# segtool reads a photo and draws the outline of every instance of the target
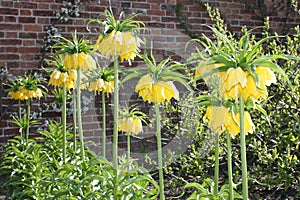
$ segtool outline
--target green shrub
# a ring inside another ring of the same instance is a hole
[[[50,120],[48,131],[41,131],[43,137],[34,139],[27,140],[22,137],[18,136],[8,142],[5,147],[6,150],[1,159],[0,170],[0,176],[4,178],[1,186],[1,191],[6,191],[7,198],[16,199],[35,199],[39,200],[50,199],[96,199],[113,199],[114,188],[118,185],[117,189],[118,199],[155,199],[158,191],[158,185],[146,170],[138,166],[134,160],[123,160],[118,171],[118,179],[115,179],[116,170],[112,167],[111,163],[106,160],[99,158],[96,154],[85,148],[86,158],[86,162],[81,161],[80,152],[74,152],[74,143],[71,141],[72,135],[68,133],[67,152],[67,163],[63,165],[62,154],[62,127],[57,123]]]

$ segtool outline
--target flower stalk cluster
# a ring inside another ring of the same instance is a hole
[[[284,59],[289,59],[284,55],[263,55],[262,48],[263,43],[273,38],[269,37],[256,41],[245,28],[242,30],[243,35],[239,41],[234,40],[226,31],[219,30],[215,27],[210,27],[219,42],[217,45],[207,37],[203,35],[202,40],[196,40],[206,49],[195,55],[202,60],[196,69],[195,76],[196,81],[203,79],[210,88],[213,95],[210,97],[200,98],[203,105],[208,105],[204,119],[212,130],[217,134],[226,133],[228,138],[228,166],[230,199],[233,199],[232,167],[231,162],[231,137],[239,136],[241,145],[242,174],[243,192],[243,199],[248,199],[247,163],[246,156],[245,134],[255,132],[255,126],[251,119],[249,112],[245,111],[245,105],[252,105],[248,108],[258,108],[265,114],[264,110],[259,106],[260,102],[268,97],[267,87],[276,82],[275,71],[284,77],[286,76],[282,69],[278,66],[275,60],[279,58]],[[217,179],[215,179],[215,185],[217,185]],[[218,157],[216,155],[216,166]],[[196,56],[191,56],[193,60]],[[215,151],[220,151],[217,147]],[[219,192],[215,191],[215,196]]]

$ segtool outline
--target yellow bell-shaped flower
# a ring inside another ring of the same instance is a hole
[[[114,89],[114,82],[113,80],[109,81],[104,81],[104,80],[100,78],[101,79],[94,80],[96,81],[91,81],[89,84],[89,89],[87,90],[91,91],[107,93],[113,93]]]
[[[225,129],[224,125],[227,124],[228,116],[228,112],[227,108],[223,107],[213,106],[208,106],[204,117],[204,121],[207,122],[208,122],[209,126],[213,131],[217,133],[221,133],[225,131]]]
[[[168,101],[172,98],[179,99],[179,93],[172,81],[160,81],[156,83],[153,83],[152,78],[149,74],[145,75],[146,76],[141,77],[136,86],[135,91],[136,92],[142,97],[144,101],[154,102],[155,103],[159,103],[163,102],[167,100]]]
[[[234,114],[231,112],[225,107],[221,106],[222,107],[216,106],[208,106],[204,117],[204,122],[208,122],[209,127],[215,132],[217,133],[221,133],[225,131],[230,134],[234,135],[234,136],[239,134],[240,132],[240,117],[239,113]],[[255,127],[248,112],[244,112],[245,129],[245,133],[253,133],[255,128]]]
[[[65,55],[64,62],[65,63],[63,63],[66,69],[69,70],[75,69],[82,68],[86,70],[87,69],[95,67],[93,66],[89,67],[88,64],[90,64],[94,65],[94,63],[92,63],[90,55],[85,54],[87,53],[82,52],[80,53],[76,53],[69,55]],[[88,58],[88,62],[87,60]]]
[[[235,68],[229,68],[226,73],[221,77],[220,92],[220,96],[223,97],[228,98],[232,98],[236,99],[239,98],[241,91],[246,86],[247,82],[247,76],[246,78],[247,73],[246,73],[239,67]]]
[[[99,35],[99,36],[96,43],[94,47],[94,50],[99,51],[102,55],[107,56],[116,56],[114,55],[120,56],[120,60],[122,61],[126,60],[130,62],[134,59],[137,54],[139,50],[140,45],[142,41],[137,37],[135,36],[130,32],[122,32],[114,30],[105,37],[102,36],[104,35]]]
[[[136,135],[142,132],[143,132],[142,125],[142,124],[141,120],[137,118],[130,117],[118,121],[118,131],[120,131],[124,132],[128,134],[131,134]]]
[[[74,89],[75,87],[76,75],[74,71],[72,71],[68,74],[67,72],[61,72],[57,70],[54,70],[50,76],[50,79],[48,85],[51,85],[57,87],[62,87],[65,82],[66,86],[66,89]]]

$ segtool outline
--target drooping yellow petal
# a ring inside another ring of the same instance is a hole
[[[212,106],[208,106],[204,117],[204,121],[207,122],[208,122],[209,127],[215,132],[217,133],[221,133],[225,131],[225,124],[227,124],[228,116],[228,112],[227,108],[223,107]]]
[[[219,93],[220,91],[220,97],[231,98],[237,99],[240,95],[243,88],[245,88],[245,87],[247,83],[247,72],[245,72],[239,67],[237,68],[230,68],[224,73],[220,76],[221,78]]]
[[[169,81],[167,82],[160,82],[156,84],[161,85],[162,89],[162,95],[165,101],[166,100],[170,100],[172,98],[177,99],[178,101],[179,97],[179,93],[177,89],[173,83],[174,82]]]
[[[164,88],[163,84],[155,83],[154,82],[152,89],[153,102],[155,103],[159,103],[164,101],[165,99],[165,95]]]
[[[241,93],[244,99],[247,100],[249,98],[255,101],[258,101],[259,99],[263,99],[267,98],[268,94],[266,86],[264,86],[260,88],[258,88],[256,83],[255,82],[253,78],[249,73],[247,76],[247,83],[246,87],[242,89]]]
[[[92,70],[96,68],[96,62],[92,56],[90,55],[86,55],[85,60],[81,66],[80,64],[80,68],[85,71]]]
[[[136,86],[135,91],[136,92],[137,92],[142,89],[147,88],[152,88],[152,80],[151,76],[147,74],[147,75],[142,76],[139,80]]]
[[[133,121],[134,127],[133,125],[134,129],[132,130],[132,134],[136,135],[142,132],[143,132],[142,125],[142,123],[140,119],[134,119]]]
[[[226,73],[224,81],[224,86],[227,91],[231,89],[233,87],[239,84],[240,84],[243,89],[247,83],[246,74],[240,67],[237,68],[229,68]]]
[[[270,86],[272,83],[276,83],[276,77],[274,72],[270,69],[266,67],[257,67],[255,70],[256,74],[257,72],[258,78],[258,85],[261,89],[262,88],[266,86]]]
[[[113,93],[114,91],[114,81],[112,80],[110,81],[104,81],[104,87],[102,91],[102,92],[107,93]]]
[[[248,133],[253,133],[255,129],[254,123],[252,122],[250,114],[248,112],[244,112],[244,119],[245,127],[245,131],[246,135]],[[235,115],[236,122],[238,123],[238,127],[240,128],[240,115],[241,114],[237,113]],[[240,129],[239,128],[238,133],[240,133]]]
[[[237,120],[236,115],[233,115],[233,113],[228,113],[228,119],[226,124],[225,125],[225,129],[227,130],[228,134],[234,135],[235,136],[239,134],[240,133],[239,118]]]

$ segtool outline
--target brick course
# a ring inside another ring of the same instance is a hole
[[[40,70],[41,66],[38,60],[35,60],[36,56],[40,54],[46,27],[53,24],[62,31],[62,36],[70,36],[70,32],[76,29],[79,35],[88,33],[85,26],[90,19],[99,17],[109,5],[108,0],[82,0],[83,5],[80,8],[81,17],[71,17],[68,22],[59,22],[52,13],[61,9],[63,1],[53,0],[20,0],[16,1],[6,0],[0,1],[0,67],[8,66],[10,73],[16,75],[23,74],[31,70]],[[210,34],[210,30],[201,24],[212,24],[205,9],[192,0],[172,0],[120,1],[112,0],[111,3],[114,11],[119,12],[123,10],[127,13],[135,12],[140,13],[139,20],[143,21],[150,30],[146,35],[149,40],[153,39],[154,47],[160,50],[161,56],[172,54],[182,57],[182,61],[186,59],[189,53],[184,51],[185,43],[190,39],[185,32],[178,20],[175,13],[176,5],[182,3],[183,7],[182,12],[194,32],[198,35],[203,33]],[[210,4],[219,9],[229,28],[238,34],[242,26],[245,25],[250,29],[254,27],[264,25],[258,9],[253,9],[257,4],[255,0],[211,0]],[[2,102],[7,102],[1,107],[2,115],[5,110],[5,115],[1,116],[0,146],[2,146],[8,139],[18,134],[18,129],[12,124],[7,121],[10,114],[16,110],[14,106],[7,106],[12,103],[16,105],[6,94],[2,93]],[[286,27],[282,26],[288,21],[289,28],[299,24],[300,18],[298,14],[293,12],[286,19],[285,12],[280,12],[270,18],[271,26],[275,31],[282,32]],[[100,143],[99,138],[95,137],[101,128],[99,116],[99,111],[95,111],[88,117],[89,124],[88,130],[85,137],[89,137],[95,142]],[[43,115],[44,118],[49,118],[55,112],[51,111]],[[94,108],[97,101],[97,106],[101,108],[100,100],[95,100]],[[96,34],[88,34],[91,39]],[[108,126],[112,127],[112,123],[108,121]],[[91,117],[98,120],[91,120],[89,117]],[[37,108],[40,102],[36,102]],[[57,112],[55,116],[60,116]]]

